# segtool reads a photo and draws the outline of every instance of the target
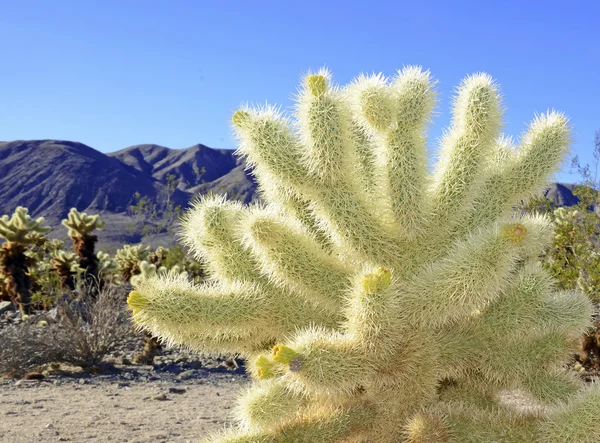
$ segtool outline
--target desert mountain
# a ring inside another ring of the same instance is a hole
[[[11,214],[17,206],[27,207],[32,215],[45,217],[50,225],[56,226],[56,232],[61,232],[60,221],[73,206],[82,211],[101,213],[108,222],[106,229],[100,237],[104,237],[109,244],[141,241],[141,235],[128,210],[137,192],[154,200],[165,187],[167,175],[172,174],[181,181],[172,196],[173,201],[185,208],[198,192],[225,193],[246,202],[251,202],[255,194],[254,180],[244,170],[246,164],[230,150],[216,150],[199,144],[186,149],[177,150],[155,145],[142,145],[134,146],[109,154],[102,153],[84,144],[68,141],[46,140],[26,141],[0,142],[0,214]],[[158,239],[158,243],[171,243],[174,237],[169,233],[164,233],[164,239]]]
[[[233,151],[224,149],[218,150],[210,148],[200,144],[181,150],[176,150],[153,144],[145,144],[130,147],[107,155],[144,173],[150,175],[159,182],[165,183],[167,175],[172,174],[180,180],[179,189],[188,190],[198,185],[211,182],[227,174],[239,164],[241,159],[233,155]]]

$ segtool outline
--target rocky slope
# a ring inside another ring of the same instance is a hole
[[[245,163],[230,150],[216,150],[203,145],[177,150],[155,145],[137,145],[109,154],[104,154],[82,143],[53,140],[25,141],[0,142],[0,214],[11,214],[17,206],[26,206],[34,216],[45,216],[49,224],[56,227],[52,236],[64,237],[66,233],[59,225],[72,206],[81,211],[101,213],[108,223],[106,229],[101,236],[101,246],[105,248],[124,243],[135,243],[142,240],[141,222],[132,218],[127,208],[133,203],[135,192],[154,200],[164,191],[169,173],[180,182],[170,199],[185,209],[197,194],[206,192],[225,193],[246,202],[252,201],[255,195],[255,185],[253,180],[245,171]],[[174,234],[163,232],[149,240],[154,244],[169,244],[174,242]]]

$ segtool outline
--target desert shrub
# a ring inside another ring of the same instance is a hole
[[[124,302],[125,296],[123,288],[108,285],[100,291],[96,301],[90,294],[89,289],[80,287],[76,290],[78,297],[76,301],[70,301],[66,298],[58,302],[53,318],[48,314],[32,316],[22,324],[10,326],[0,331],[0,373],[26,370],[33,367],[54,362],[61,362],[88,368],[98,365],[106,355],[112,352],[132,334],[132,325]]]

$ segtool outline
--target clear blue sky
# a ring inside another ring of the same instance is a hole
[[[382,72],[390,76],[403,65],[417,64],[429,69],[439,82],[440,102],[434,127],[430,130],[432,148],[449,118],[448,105],[453,89],[465,74],[486,70],[501,84],[507,110],[505,131],[518,137],[535,114],[551,108],[563,111],[571,118],[575,133],[574,152],[589,163],[595,130],[600,129],[600,2],[596,0],[578,1],[384,1],[221,1],[209,2],[186,0],[51,0],[0,0],[0,140],[52,138],[79,141],[106,153],[140,143],[154,143],[181,149],[200,142],[214,148],[235,148],[228,122],[232,113],[241,103],[276,103],[288,107],[302,73],[327,65],[339,83],[345,83],[361,72]]]

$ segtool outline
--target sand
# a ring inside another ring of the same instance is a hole
[[[156,442],[196,442],[209,433],[221,429],[232,422],[231,416],[236,397],[248,382],[246,378],[224,375],[212,380],[194,380],[187,383],[176,383],[163,381],[120,383],[107,382],[84,384],[76,382],[57,385],[48,381],[23,381],[0,385],[0,441],[4,443],[71,442],[126,442],[131,443]],[[178,392],[168,392],[172,387]]]

